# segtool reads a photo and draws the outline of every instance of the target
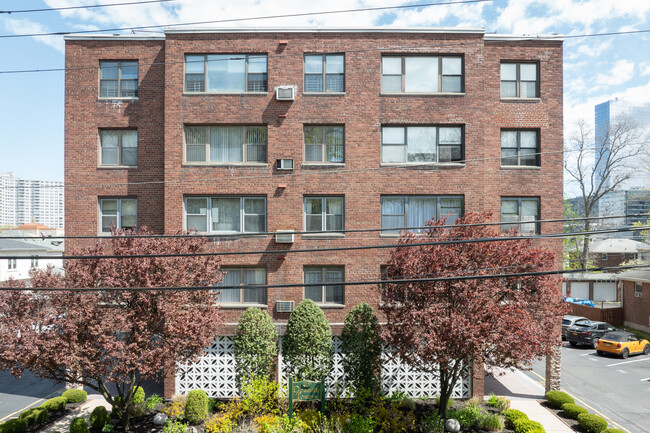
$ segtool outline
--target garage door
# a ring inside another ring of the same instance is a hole
[[[616,301],[616,283],[612,282],[594,282],[594,301]]]
[[[571,282],[570,288],[571,292],[571,297],[585,299],[589,299],[589,282]]]
[[[568,283],[564,282],[562,284],[562,292],[563,296],[567,296],[567,284]]]

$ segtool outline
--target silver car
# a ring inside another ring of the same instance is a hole
[[[562,340],[566,340],[566,337],[567,329],[572,326],[578,322],[580,322],[584,321],[589,322],[589,319],[586,318],[581,316],[567,315],[565,315],[562,320],[562,330],[561,332],[562,336]]]

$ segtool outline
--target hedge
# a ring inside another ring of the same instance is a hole
[[[68,403],[76,403],[85,402],[87,399],[87,392],[83,390],[77,389],[68,389],[61,395],[66,399]]]
[[[134,395],[133,396],[131,402],[132,405],[137,405],[143,403],[145,400],[145,393],[142,387],[138,386],[135,389]]]
[[[192,424],[198,424],[205,420],[208,416],[208,397],[205,391],[201,390],[191,390],[187,395],[184,415],[186,420]]]
[[[523,419],[527,420],[528,416],[523,412],[515,409],[508,409],[503,412],[503,413],[506,423],[506,427],[511,428],[512,430],[514,421],[519,419]]]
[[[562,410],[569,418],[573,419],[577,419],[579,415],[584,413],[588,413],[587,409],[578,405],[570,403],[566,403],[562,405]]]
[[[82,417],[76,417],[71,421],[70,428],[70,433],[88,433],[89,431],[88,425],[86,420]]]
[[[104,406],[97,406],[91,413],[89,420],[90,422],[90,426],[95,429],[102,429],[110,420],[110,416],[107,410]]]
[[[44,408],[51,412],[65,409],[67,403],[67,399],[63,396],[59,396],[46,400],[40,407]]]
[[[11,419],[1,424],[0,425],[0,433],[24,433],[27,429],[27,421],[23,419]]]
[[[545,396],[549,404],[553,407],[557,409],[561,409],[563,404],[568,403],[575,404],[575,400],[568,394],[564,392],[560,391],[548,391]]]
[[[519,418],[513,421],[513,430],[517,433],[545,433],[543,426],[538,422],[527,419]]]
[[[42,424],[46,422],[48,418],[48,409],[40,407],[36,407],[27,410],[23,412],[19,415],[19,419],[24,419],[28,425],[33,425]]]
[[[600,433],[607,428],[608,424],[606,420],[599,416],[594,414],[580,414],[577,418],[579,425],[583,428],[590,433]]]

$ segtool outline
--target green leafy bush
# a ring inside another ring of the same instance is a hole
[[[504,418],[500,415],[495,413],[491,414],[487,414],[483,413],[476,419],[476,427],[482,430],[493,431],[501,431],[505,427],[505,423]]]
[[[70,426],[70,433],[88,433],[89,431],[88,425],[86,420],[82,417],[76,417],[71,421]]]
[[[441,418],[437,411],[431,411],[422,416],[421,420],[420,418],[419,432],[424,433],[445,433],[444,424],[444,419]]]
[[[26,420],[22,419],[11,419],[0,424],[0,433],[24,433],[27,429],[28,425]]]
[[[46,422],[48,417],[48,409],[40,407],[35,407],[22,412],[19,416],[20,419],[24,419],[28,425],[36,425],[41,424]]]
[[[600,432],[603,433],[625,433],[625,432],[619,429],[613,428],[607,428],[604,430]]]
[[[379,389],[379,375],[381,364],[382,342],[380,337],[378,320],[371,307],[366,303],[361,303],[354,307],[346,317],[341,336],[342,343],[341,348],[343,355],[342,362],[347,381],[356,389],[366,389],[376,393]]]
[[[510,400],[504,397],[491,394],[489,399],[487,400],[486,404],[497,409],[501,413],[510,408],[510,404],[511,404]]]
[[[399,409],[399,403],[392,401],[387,401],[381,398],[377,398],[374,402],[370,411],[373,415],[374,420],[377,422],[377,431],[384,433],[395,433],[408,431],[415,426],[415,419],[413,411],[408,411],[406,412]]]
[[[563,404],[568,403],[575,404],[575,400],[568,394],[564,392],[560,391],[550,391],[545,394],[546,399],[551,406],[557,409],[561,409]]]
[[[599,416],[594,414],[583,413],[583,414],[578,415],[577,419],[580,426],[590,433],[600,433],[607,428],[608,424],[606,420]]]
[[[187,421],[191,424],[197,424],[203,422],[208,416],[208,397],[205,391],[201,390],[191,390],[187,395],[184,416]]]
[[[145,406],[147,410],[153,410],[158,404],[162,404],[164,401],[162,397],[154,393],[154,394],[147,398],[145,402]]]
[[[114,425],[110,424],[105,424],[102,429],[102,433],[109,433],[113,432],[114,428]]]
[[[504,417],[506,422],[506,427],[512,429],[515,421],[521,419],[528,419],[528,417],[524,412],[514,409],[508,409],[503,412]]]
[[[545,433],[543,426],[538,422],[527,419],[519,418],[513,421],[513,430],[517,433]]]
[[[67,403],[67,399],[61,396],[60,397],[56,397],[46,400],[40,407],[44,408],[51,412],[57,411],[65,409]]]
[[[228,417],[222,415],[214,414],[205,421],[204,425],[204,430],[208,433],[228,433],[233,430],[236,425],[236,423]],[[178,433],[176,432],[169,432],[172,433]]]
[[[304,299],[291,314],[288,321],[282,347],[284,359],[286,366],[287,375],[297,380],[318,380],[329,372],[333,361],[333,344],[330,326],[321,308],[313,301],[309,299]]]
[[[573,419],[577,419],[580,414],[584,413],[588,413],[588,410],[582,407],[575,404],[570,403],[566,403],[562,405],[562,410],[569,418]]]
[[[377,424],[375,420],[370,417],[363,416],[358,414],[355,414],[350,417],[350,422],[343,424],[343,433],[373,433]]]
[[[188,424],[182,422],[178,420],[168,420],[165,424],[163,428],[163,433],[183,433],[187,430]]]
[[[66,398],[68,403],[76,403],[85,402],[87,399],[87,392],[83,390],[79,389],[69,389],[62,393],[62,397]]]
[[[95,429],[102,429],[110,420],[110,416],[108,410],[103,406],[97,406],[91,413],[89,420],[90,420],[90,426]]]
[[[481,408],[478,406],[470,406],[457,410],[447,410],[446,414],[448,419],[451,418],[458,420],[462,427],[472,427],[475,423],[478,418],[482,415]]]
[[[268,379],[268,375],[262,377],[255,377],[247,383],[242,386],[242,397],[241,401],[243,411],[250,415],[257,416],[267,414],[280,415],[279,404],[279,383]]]
[[[145,400],[145,393],[142,387],[138,386],[136,386],[134,394],[131,402],[133,406],[134,405],[142,404]]]
[[[241,385],[251,377],[268,377],[275,358],[277,354],[277,344],[278,334],[271,318],[267,312],[257,308],[252,307],[243,312],[239,319],[234,338],[235,367],[238,380]]]

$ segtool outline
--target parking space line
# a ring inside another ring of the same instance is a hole
[[[631,363],[646,361],[650,361],[650,358],[645,358],[641,359],[638,359],[629,361],[625,361],[607,365],[607,367],[609,367],[626,364]]]
[[[650,377],[642,379],[639,381],[650,381]]]
[[[33,402],[19,410],[16,411],[0,419],[0,422],[4,422],[5,420],[9,419],[15,415],[20,413],[34,405],[47,399],[60,392],[61,390],[62,389],[57,389],[57,390],[51,393],[45,397]]]

